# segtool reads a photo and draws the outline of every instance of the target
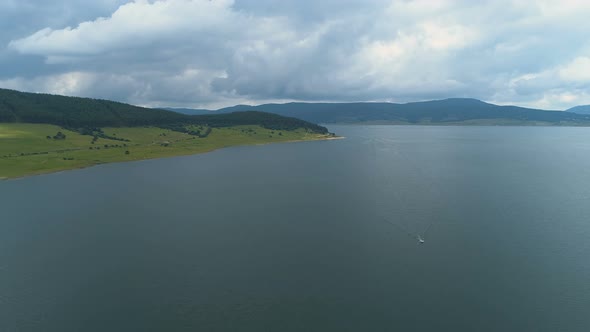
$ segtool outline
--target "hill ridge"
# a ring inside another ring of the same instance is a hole
[[[590,125],[590,116],[567,112],[529,108],[510,105],[498,105],[471,98],[447,98],[445,99],[401,103],[381,102],[350,102],[346,103],[310,102],[294,102],[278,104],[244,105],[238,105],[219,109],[215,111],[203,111],[209,114],[226,113],[248,110],[255,110],[300,118],[304,120],[316,123],[397,123],[420,124],[517,124],[522,125],[533,124],[556,125]]]
[[[580,105],[573,107],[566,110],[566,112],[570,112],[580,114],[590,114],[590,105]]]
[[[0,89],[0,122],[11,123],[43,123],[57,125],[72,128],[103,127],[109,126],[114,127],[158,126],[173,127],[177,124],[204,124],[211,127],[225,127],[237,125],[260,125],[269,129],[290,130],[300,128],[308,129],[314,132],[327,133],[327,128],[296,118],[253,110],[247,112],[221,113],[201,115],[187,115],[163,109],[155,109],[142,107],[109,100],[24,92],[6,89]]]

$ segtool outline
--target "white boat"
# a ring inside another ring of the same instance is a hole
[[[418,235],[417,240],[418,238],[418,243],[421,244],[425,242],[424,239],[420,238],[422,237]]]

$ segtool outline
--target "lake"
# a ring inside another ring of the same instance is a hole
[[[328,128],[347,139],[231,148],[205,154],[128,163],[108,164],[85,169],[0,182],[0,331],[482,331],[589,331],[590,323],[590,128],[514,127],[332,126]],[[418,245],[417,235],[426,241]]]

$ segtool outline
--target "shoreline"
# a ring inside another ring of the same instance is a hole
[[[332,123],[324,123],[321,125],[352,126],[410,126],[421,127],[419,126],[428,127],[541,127],[564,128],[590,128],[590,124],[562,124],[540,123],[467,123],[458,122],[454,123],[451,122],[447,123],[418,123],[396,122],[334,122]]]
[[[223,149],[244,146],[260,146],[272,144],[307,142],[329,140],[334,140],[343,139],[346,137],[336,136],[328,137],[308,139],[292,140],[271,142],[252,144],[253,143],[238,144],[215,148],[208,150],[189,153],[181,153],[169,156],[163,156],[151,158],[143,158],[132,160],[126,160],[107,162],[98,162],[93,164],[65,169],[44,171],[37,173],[26,174],[13,177],[0,177],[0,183],[5,181],[18,180],[36,176],[40,176],[45,175],[84,169],[101,165],[108,164],[121,163],[136,162],[150,160],[170,158],[195,155],[209,153]]]

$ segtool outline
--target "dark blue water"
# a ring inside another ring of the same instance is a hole
[[[329,129],[347,137],[343,140],[231,148],[207,154],[130,163],[111,164],[80,170],[0,182],[0,331],[498,331],[589,331],[590,321],[590,128],[472,127],[336,126]],[[420,233],[427,241],[419,246],[413,236]]]

